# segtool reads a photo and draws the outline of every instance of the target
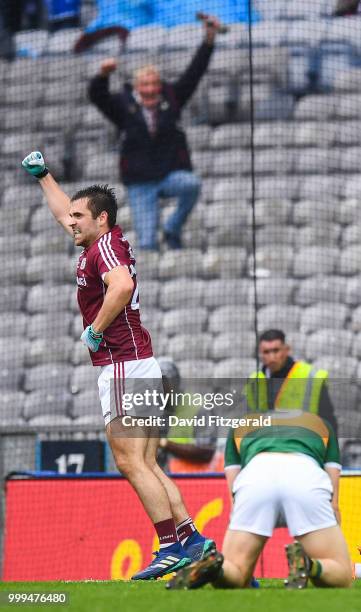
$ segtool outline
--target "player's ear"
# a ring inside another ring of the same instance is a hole
[[[102,227],[108,224],[108,215],[107,211],[103,211],[98,215],[99,222]]]

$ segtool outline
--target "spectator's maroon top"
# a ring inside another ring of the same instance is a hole
[[[131,248],[118,225],[114,227],[81,253],[77,267],[78,302],[83,319],[84,328],[93,323],[103,303],[107,287],[103,281],[105,274],[115,267],[122,265],[127,267],[134,283],[134,289],[130,301],[104,332],[104,338],[97,352],[89,352],[94,366],[101,366],[113,363],[147,358],[153,356],[150,334],[141,324],[139,308],[139,294],[136,277],[135,259]]]

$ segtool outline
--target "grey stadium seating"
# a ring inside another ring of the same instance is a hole
[[[313,361],[316,367],[328,367],[332,378],[354,378],[360,373],[361,343],[360,157],[361,70],[359,66],[361,20],[325,20],[331,5],[325,0],[291,3],[284,0],[256,3],[264,19],[253,26],[254,59],[256,207],[256,262],[252,250],[252,196],[250,143],[248,29],[239,23],[221,41],[206,77],[184,116],[195,168],[202,177],[202,198],[187,222],[183,237],[185,248],[180,252],[168,251],[162,243],[160,254],[136,251],[142,322],[151,331],[156,352],[174,356],[184,377],[246,377],[255,366],[254,299],[253,273],[256,268],[259,331],[269,326],[284,327],[295,356]],[[68,175],[64,190],[69,193],[90,182],[108,182],[115,186],[121,203],[117,220],[133,241],[132,220],[124,186],[120,184],[117,134],[107,120],[86,100],[86,84],[115,42],[100,43],[89,55],[73,56],[70,51],[81,30],[53,34],[22,32],[15,36],[17,49],[29,48],[43,55],[37,59],[18,58],[0,69],[5,84],[0,93],[0,160],[7,172],[1,177],[0,226],[6,229],[0,239],[2,263],[2,289],[0,331],[0,422],[27,423],[34,427],[76,424],[85,428],[102,426],[102,419],[97,395],[96,372],[89,365],[89,353],[78,340],[83,327],[76,302],[74,252],[71,240],[60,231],[46,207],[38,187],[18,170],[22,156],[36,148],[43,149],[55,175],[63,179],[68,132],[74,132],[76,177]],[[171,37],[161,28],[145,28],[131,34],[118,74],[111,78],[112,91],[144,61],[144,53],[164,69],[165,76],[177,77],[190,59],[190,51],[197,45],[200,27],[178,26]],[[319,52],[323,91],[293,96],[289,93],[308,83],[311,51]],[[333,392],[338,413],[343,406],[336,383]],[[162,220],[175,204],[167,199],[161,211]],[[356,412],[357,402],[351,390],[350,403]]]

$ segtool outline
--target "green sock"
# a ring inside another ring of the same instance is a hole
[[[320,561],[316,559],[311,559],[311,563],[310,576],[312,578],[316,578],[316,579],[320,578],[320,577],[322,573],[322,565]]]

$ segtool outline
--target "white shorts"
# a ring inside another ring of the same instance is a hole
[[[142,402],[134,408],[131,398],[136,394],[145,395],[146,390],[151,392],[155,390],[158,392],[163,392],[162,379],[162,374],[158,363],[154,357],[150,357],[145,359],[116,363],[102,367],[98,382],[99,394],[105,425],[107,425],[115,418],[126,415],[143,417],[152,414],[156,414],[156,410],[148,403]]]
[[[332,486],[329,476],[312,458],[302,454],[268,453],[261,453],[253,458],[235,479],[233,490],[235,496],[233,509],[230,520],[229,529],[249,532],[270,537],[276,524],[280,511],[284,515],[290,534],[296,536],[336,525],[337,523],[331,504]]]

